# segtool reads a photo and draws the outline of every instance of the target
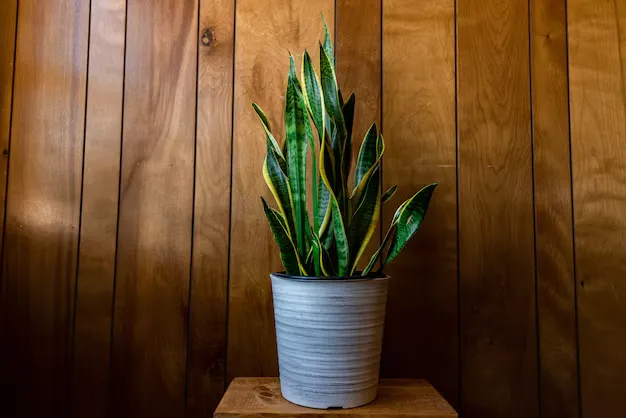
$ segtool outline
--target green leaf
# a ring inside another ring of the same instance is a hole
[[[342,111],[344,118],[346,126],[347,132],[347,137],[350,138],[352,134],[353,125],[355,108],[355,93],[353,92],[345,103],[342,107]]]
[[[330,58],[320,44],[320,63],[321,81],[325,106],[330,119],[330,125],[331,143],[333,148],[335,160],[335,182],[330,186],[334,192],[342,214],[347,214],[348,210],[347,176],[344,175],[343,164],[343,157],[345,154],[347,139],[347,133],[341,101],[339,97],[339,91],[334,66]]]
[[[284,159],[284,156],[278,143],[275,138],[271,132],[269,121],[267,117],[261,108],[254,102],[252,105],[259,118],[261,121],[267,137],[277,154]]]
[[[352,152],[352,134],[354,118],[355,104],[355,94],[352,93],[345,104],[343,105],[342,110],[346,126],[347,135],[346,136],[345,145],[343,149],[342,162],[343,175],[345,179],[347,179],[351,170]]]
[[[352,202],[358,202],[369,178],[381,159],[384,152],[384,141],[380,133],[376,142],[375,152],[376,150],[376,157],[373,163],[361,177],[359,182],[356,186],[350,198]],[[371,155],[366,157],[365,154],[371,152],[371,138],[370,139],[367,134],[364,142],[369,139],[370,145],[365,145],[368,149],[364,151],[363,160],[360,161],[362,167],[365,167],[371,159]],[[359,167],[359,161],[356,166]],[[361,150],[363,150],[363,146],[362,144]]]
[[[386,264],[393,260],[404,247],[408,241],[420,227],[426,213],[433,193],[438,183],[433,183],[423,188],[402,205],[402,209],[398,216],[393,218],[397,221],[396,232],[392,240],[388,253],[384,262]]]
[[[299,258],[293,242],[285,229],[285,223],[280,214],[275,210],[269,207],[264,199],[261,197],[263,207],[275,240],[279,248],[281,260],[286,270],[287,274],[294,275],[307,275],[306,271],[302,265]]]
[[[315,149],[315,145],[312,130],[309,122],[307,117],[307,121],[305,123],[306,133],[311,151],[312,156],[311,173],[312,195],[313,217],[314,227],[317,231],[319,227],[319,217],[318,212],[319,208],[318,199],[318,190],[316,186],[318,182],[317,169],[317,159]],[[319,268],[316,268],[316,271],[319,271]],[[317,264],[317,257],[316,262]]]
[[[380,246],[377,250],[372,256],[369,263],[363,271],[361,275],[366,277],[370,272],[382,252],[386,246],[390,238],[394,234],[396,223],[392,222]]]
[[[335,161],[331,146],[330,146],[328,136],[325,136],[320,148],[319,168],[320,178],[322,181],[320,184],[320,194],[318,198],[319,205],[318,216],[322,217],[322,221],[319,227],[318,234],[321,238],[323,236],[326,229],[330,223],[331,213],[332,212],[330,203],[333,192],[333,186],[336,182],[335,178],[335,174],[333,170]]]
[[[294,57],[290,55],[290,68],[287,86],[285,113],[286,139],[287,147],[288,176],[293,198],[295,217],[295,239],[299,254],[304,258],[305,254],[305,237],[308,220],[306,216],[306,171],[307,133],[306,125],[309,121],[296,73]]]
[[[325,108],[323,98],[322,87],[314,68],[310,57],[307,51],[305,49],[303,59],[301,75],[302,79],[303,95],[307,106],[317,130],[319,140],[321,141],[325,131]]]
[[[333,234],[336,246],[337,263],[339,275],[345,275],[349,274],[349,261],[350,261],[348,240],[345,227],[337,198],[333,191],[329,181],[325,155],[330,153],[328,141],[324,141],[321,146],[320,167],[320,175],[330,193],[330,203],[332,208],[331,221]],[[320,233],[321,239],[323,237]]]
[[[263,176],[267,185],[272,193],[282,216],[286,221],[286,228],[287,232],[291,237],[295,230],[295,215],[293,207],[293,203],[291,190],[287,176],[282,169],[280,165],[280,158],[275,151],[268,138],[267,143],[267,152],[263,167]]]
[[[388,201],[392,198],[396,191],[398,186],[396,185],[394,185],[384,193],[381,199],[382,203],[386,203]]]
[[[333,68],[335,64],[335,60],[333,50],[333,46],[332,42],[326,22],[324,17],[322,13],[322,16],[321,16],[324,28],[324,41],[323,46],[324,50],[328,56],[330,59],[331,57]]]
[[[316,224],[318,225],[318,229],[317,233],[322,234],[326,228],[330,220],[331,213],[330,208],[330,193],[328,189],[325,185],[321,178],[318,181],[318,204],[317,217]]]
[[[380,192],[380,170],[378,166],[370,177],[357,208],[354,212],[350,225],[350,247],[359,249],[353,256],[351,274],[353,274],[356,268],[360,258],[367,247],[369,242],[377,227],[380,217],[381,202],[379,198]]]
[[[316,246],[318,252],[320,269],[322,274],[326,276],[331,276],[335,275],[335,271],[333,267],[332,259],[326,248],[325,248],[320,239],[317,235],[315,235],[314,246]]]
[[[333,63],[331,59],[322,46],[320,44],[320,62],[321,82],[325,106],[328,113],[335,125],[338,131],[340,140],[343,141],[346,137],[346,127],[343,115],[342,108],[339,98],[337,81]]]
[[[354,184],[355,188],[360,184],[367,171],[373,166],[377,159],[377,137],[378,137],[376,125],[374,122],[369,128],[361,144],[357,160],[354,177]]]
[[[332,218],[333,232],[335,240],[337,255],[337,260],[338,274],[341,276],[346,276],[350,274],[350,270],[349,265],[350,261],[350,257],[348,240],[340,209],[337,201],[332,196]]]

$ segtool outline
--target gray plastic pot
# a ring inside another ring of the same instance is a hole
[[[270,274],[272,283],[281,389],[283,397],[293,403],[303,406],[322,409],[358,407],[374,400],[377,392],[382,341],[389,277],[356,279],[352,278],[319,278],[290,276],[278,273]]]

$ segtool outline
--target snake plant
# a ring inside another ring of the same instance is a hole
[[[331,39],[324,21],[324,42],[319,44],[320,66],[320,78],[316,73],[310,55],[304,50],[300,79],[298,79],[294,57],[290,55],[290,68],[288,74],[284,118],[286,136],[282,147],[272,133],[267,116],[257,104],[252,105],[262,124],[266,136],[267,152],[263,166],[263,176],[275,200],[277,209],[271,208],[262,197],[262,203],[287,274],[302,276],[357,276],[357,266],[380,221],[381,207],[396,192],[396,185],[381,195],[381,161],[385,148],[384,140],[374,123],[368,130],[362,142],[354,170],[354,178],[351,190],[348,179],[352,169],[352,133],[355,105],[354,92],[345,101],[338,86]],[[382,260],[381,267],[393,260],[420,227],[437,182],[421,189],[397,209],[382,243],[360,275],[369,276],[378,259]],[[309,183],[313,214],[310,218],[307,208],[307,187]],[[310,178],[307,180],[307,153],[311,150]],[[317,133],[314,137],[312,125]]]

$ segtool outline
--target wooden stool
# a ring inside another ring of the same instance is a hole
[[[281,396],[278,378],[236,378],[232,382],[214,413],[214,418],[229,418],[251,416],[262,417],[289,418],[299,416],[306,418],[389,418],[418,417],[422,418],[457,417],[457,413],[435,389],[426,380],[404,379],[382,379],[379,386],[377,400],[367,405],[352,409],[335,409],[325,410],[311,409],[295,405],[287,401]]]

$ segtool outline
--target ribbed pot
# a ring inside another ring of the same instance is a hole
[[[388,284],[389,277],[366,279],[328,278],[304,278],[275,273],[271,275],[275,317],[281,389],[284,398],[293,403],[311,408],[351,408],[363,405],[375,399],[377,390]]]

